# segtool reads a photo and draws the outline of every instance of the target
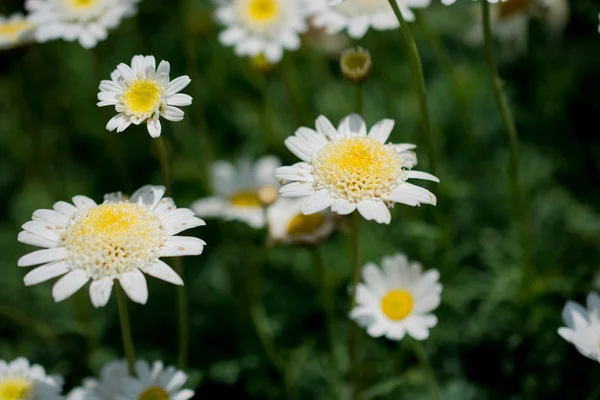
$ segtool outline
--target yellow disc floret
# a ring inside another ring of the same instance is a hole
[[[169,395],[163,388],[156,386],[150,386],[142,392],[138,398],[138,400],[169,400]]]
[[[10,22],[0,23],[0,36],[8,37],[10,41],[16,41],[21,33],[31,28],[32,24],[26,21],[16,21]]]
[[[144,205],[125,202],[113,202],[93,207],[77,216],[72,223],[62,234],[61,241],[69,253],[72,265],[87,271],[92,278],[113,277],[136,268],[148,267],[158,260],[160,251],[166,240],[166,233],[157,215]]]
[[[322,214],[317,213],[308,215],[299,214],[293,217],[288,224],[287,231],[290,236],[297,236],[314,234],[325,222],[325,218]]]
[[[248,16],[251,21],[262,24],[267,24],[271,22],[276,19],[280,12],[279,7],[280,7],[277,0],[249,0],[247,4],[248,10]]]
[[[74,9],[83,9],[90,8],[94,6],[95,6],[98,1],[99,0],[70,0],[69,2],[71,7]]]
[[[143,79],[135,81],[123,94],[124,104],[133,114],[143,114],[150,113],[160,106],[161,89],[154,81]]]
[[[381,300],[381,308],[383,313],[390,319],[394,321],[398,321],[407,317],[412,312],[414,301],[412,296],[409,292],[402,290],[394,290],[387,293]]]
[[[376,140],[368,137],[343,138],[330,143],[317,152],[313,164],[313,172],[317,189],[326,188],[332,196],[356,203],[362,200],[371,199],[380,199],[388,196],[397,185],[402,173],[402,161],[395,150],[382,144]]]
[[[259,198],[257,193],[253,191],[242,191],[237,193],[230,197],[230,200],[233,206],[240,207],[260,207],[262,203]]]
[[[0,380],[0,400],[19,400],[27,398],[32,388],[32,383],[26,379],[20,378],[7,378],[9,379]]]

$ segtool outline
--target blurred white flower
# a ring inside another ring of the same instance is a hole
[[[600,362],[600,296],[594,292],[590,292],[587,297],[587,309],[578,303],[572,301],[568,301],[563,309],[562,316],[563,320],[567,327],[562,327],[558,329],[558,334],[567,341],[573,344],[580,353],[585,356],[596,361]]]
[[[41,42],[61,38],[68,41],[78,40],[81,45],[86,48],[95,47],[98,42],[107,39],[108,30],[117,27],[123,18],[134,15],[137,11],[137,0],[26,0],[25,7],[30,13],[30,19],[36,25],[35,38]]]
[[[303,0],[224,0],[216,11],[216,19],[227,28],[220,34],[220,42],[227,46],[235,46],[235,53],[240,56],[256,56],[262,53],[271,63],[275,63],[282,59],[284,49],[295,50],[300,47],[301,43],[299,34],[305,32],[307,28],[306,17],[307,7]]]
[[[285,197],[307,197],[301,209],[303,214],[312,214],[330,207],[332,211],[342,215],[350,214],[357,209],[365,219],[387,224],[391,222],[391,215],[388,209],[396,202],[414,206],[422,204],[436,204],[436,197],[426,189],[407,183],[408,179],[423,179],[440,182],[435,176],[424,172],[410,170],[416,163],[416,156],[411,150],[417,146],[410,144],[385,144],[394,126],[394,121],[388,119],[380,121],[367,132],[366,124],[360,116],[352,114],[342,120],[336,129],[326,117],[320,116],[316,121],[316,131],[305,127],[299,128],[293,136],[286,139],[285,143],[289,150],[300,158],[303,162],[277,169],[276,175],[280,180],[292,181],[283,186],[279,192]]]
[[[64,275],[54,286],[52,292],[55,301],[59,302],[69,297],[91,280],[90,295],[93,306],[98,307],[105,306],[110,297],[114,281],[116,278],[131,300],[145,305],[148,297],[147,283],[143,273],[177,285],[183,285],[181,278],[159,258],[187,255],[200,255],[206,242],[195,237],[174,236],[186,229],[204,225],[204,221],[196,218],[191,210],[177,208],[171,198],[163,198],[165,187],[148,185],[141,188],[127,200],[119,193],[105,195],[105,202],[99,205],[86,196],[73,196],[73,204],[60,201],[54,204],[54,210],[41,209],[34,212],[32,220],[24,224],[18,238],[20,242],[46,248],[27,254],[19,259],[18,265],[22,267],[43,264],[29,272],[23,280],[27,286],[34,285]]]
[[[194,391],[183,388],[188,378],[185,373],[171,366],[165,368],[161,361],[155,361],[151,366],[147,361],[136,361],[136,378],[128,375],[126,361],[118,360],[106,364],[101,371],[100,382],[94,378],[88,378],[84,380],[84,385],[73,390],[68,396],[68,400],[112,400],[116,399],[123,400],[188,400],[194,396]]]
[[[328,237],[332,232],[335,226],[334,215],[325,211],[309,215],[305,215],[301,213],[301,208],[304,201],[300,199],[281,198],[267,209],[267,218],[269,234],[270,239],[277,242],[287,243],[314,244]]]
[[[61,400],[65,398],[61,395],[63,383],[63,379],[58,376],[52,376],[46,375],[45,369],[41,366],[37,364],[30,364],[28,360],[22,357],[20,357],[8,363],[0,359],[0,399],[5,400]]]
[[[265,218],[264,205],[273,203],[277,197],[277,192],[280,186],[278,181],[275,177],[274,172],[281,164],[280,160],[273,156],[264,156],[253,164],[250,160],[245,159],[238,163],[237,167],[226,161],[218,161],[214,163],[211,169],[213,187],[215,196],[195,201],[191,206],[192,210],[200,217],[216,217],[228,220],[237,220],[245,222],[255,229],[265,227]]]
[[[4,49],[14,47],[31,39],[34,26],[28,18],[19,13],[15,13],[8,17],[0,16],[0,49]]]
[[[131,67],[123,63],[119,64],[116,69],[111,75],[111,80],[104,80],[100,82],[98,97],[98,107],[114,105],[118,114],[107,123],[106,130],[122,132],[132,124],[138,125],[146,121],[149,134],[154,138],[160,136],[161,132],[160,116],[170,121],[182,121],[185,113],[177,106],[189,106],[192,102],[192,97],[186,94],[178,93],[186,87],[191,81],[187,74],[170,81],[170,64],[166,61],[161,61],[157,69],[155,58],[151,56],[136,55],[132,58]]]
[[[423,273],[421,264],[414,262],[410,262],[404,254],[399,253],[393,256],[382,258],[383,269],[372,263],[365,264],[362,272],[364,283],[360,283],[357,287],[357,304],[351,312],[350,317],[367,330],[368,334],[373,337],[385,336],[392,340],[401,340],[407,334],[418,340],[426,340],[429,336],[429,330],[437,324],[437,318],[432,312],[440,305],[442,286],[439,282],[439,272],[434,268]]]
[[[329,0],[312,0],[315,5],[313,12],[313,25],[320,28],[325,28],[329,34],[335,34],[345,29],[352,38],[358,39],[363,37],[371,27],[376,30],[385,30],[394,29],[399,27],[399,23],[388,0],[349,0],[332,2]],[[430,5],[431,0],[396,0],[404,18],[408,21],[413,21],[415,16],[411,8],[423,8]]]

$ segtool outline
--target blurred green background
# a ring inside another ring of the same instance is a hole
[[[531,220],[531,275],[523,282],[523,266],[508,188],[506,135],[495,104],[481,48],[468,47],[463,40],[476,3],[466,1],[449,8],[437,4],[419,13],[419,20],[411,25],[422,54],[442,184],[424,184],[438,195],[438,208],[395,206],[391,226],[363,223],[363,261],[379,261],[382,256],[401,251],[428,267],[439,269],[444,287],[438,325],[424,344],[445,400],[496,399],[598,399],[600,368],[557,335],[562,307],[568,298],[582,302],[587,293],[598,288],[600,229],[600,137],[596,130],[600,106],[600,36],[597,30],[599,4],[594,0],[573,0],[570,20],[562,41],[549,40],[541,24],[532,20],[526,53],[502,60],[500,69],[519,129],[521,179]],[[284,61],[265,75],[218,42],[219,27],[212,20],[213,5],[207,0],[170,1],[142,0],[137,16],[126,20],[92,51],[62,40],[0,52],[0,307],[0,359],[9,360],[22,355],[65,377],[68,390],[84,377],[95,374],[102,363],[122,355],[115,295],[104,309],[92,309],[86,289],[59,305],[51,301],[51,282],[26,289],[21,281],[27,270],[16,267],[17,258],[34,248],[16,242],[20,225],[29,220],[33,211],[81,193],[99,200],[104,193],[162,183],[154,145],[144,126],[130,128],[120,135],[104,129],[114,110],[96,107],[97,86],[121,62],[129,62],[134,54],[153,55],[171,62],[172,76],[189,74],[193,83],[184,91],[195,98],[182,123],[162,123],[173,167],[174,197],[180,207],[211,193],[206,168],[213,160],[276,154],[287,164],[297,161],[282,143],[300,125],[312,126],[320,113],[336,121],[354,110],[354,88],[340,77],[337,56],[322,49],[323,35],[305,34],[302,50],[286,54]],[[204,255],[184,259],[191,314],[190,384],[198,398],[286,399],[284,379],[269,364],[251,324],[248,309],[248,272],[260,265],[263,277],[259,290],[278,349],[290,362],[289,390],[299,399],[345,399],[344,388],[340,395],[327,346],[318,284],[311,249],[277,246],[262,255],[262,233],[240,223],[208,220],[208,226],[192,231],[208,243]],[[420,170],[429,170],[413,81],[399,31],[370,32],[359,43],[370,50],[374,66],[373,76],[364,86],[367,125],[384,118],[397,120],[391,141],[419,144]],[[364,337],[363,399],[431,399],[431,382],[415,356],[409,338],[399,343]],[[137,357],[174,364],[176,359],[177,321],[175,287],[149,278],[150,296],[147,306],[129,305]],[[322,249],[336,298],[337,338],[344,347],[349,326],[347,290],[351,275],[350,248],[343,227]],[[2,0],[0,12],[6,14],[23,9],[22,1]],[[450,58],[440,64],[439,43]],[[457,80],[449,79],[449,66]]]

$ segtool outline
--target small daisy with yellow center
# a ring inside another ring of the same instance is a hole
[[[422,266],[418,263],[409,261],[404,254],[399,253],[393,256],[382,258],[382,269],[371,263],[365,265],[362,272],[364,283],[360,283],[357,287],[356,306],[350,313],[350,317],[367,330],[368,334],[373,337],[379,337],[384,336],[392,340],[401,340],[407,334],[418,340],[426,340],[429,336],[429,330],[437,324],[437,318],[432,312],[440,305],[442,286],[439,282],[439,272],[434,268],[423,273]]]
[[[117,27],[124,18],[134,15],[137,11],[137,0],[26,0],[25,7],[30,13],[30,19],[36,26],[34,35],[37,41],[44,42],[49,40],[60,39],[68,41],[78,41],[84,48],[94,48],[98,42],[106,39],[108,35],[108,30]]]
[[[319,5],[313,10],[313,25],[319,28],[323,28],[330,34],[335,34],[347,29],[349,36],[356,39],[362,38],[370,28],[377,30],[384,30],[395,29],[399,27],[399,23],[388,0],[339,0],[335,1],[327,0],[315,0],[315,4]],[[431,0],[396,0],[402,14],[407,21],[414,21],[415,15],[411,8],[424,8],[430,6]]]
[[[263,54],[269,62],[275,63],[282,59],[284,49],[295,50],[299,48],[301,43],[299,35],[307,30],[306,15],[308,4],[301,0],[227,0],[216,11],[216,19],[227,28],[220,35],[220,42],[227,46],[235,46],[235,53],[240,56],[256,56]]]
[[[590,292],[587,297],[587,309],[578,303],[572,301],[568,301],[563,309],[562,316],[564,322],[567,326],[558,329],[558,334],[564,339],[570,343],[572,343],[581,354],[600,363],[600,296],[594,292]]]
[[[111,362],[102,367],[99,381],[93,378],[84,379],[84,386],[75,389],[68,395],[68,400],[112,400],[116,399],[123,400],[188,400],[194,396],[194,391],[183,388],[188,378],[185,373],[171,366],[165,368],[161,361],[156,361],[151,365],[145,361],[137,361],[135,367],[136,377],[128,376],[127,365],[125,361],[120,360]]]
[[[17,46],[27,41],[31,38],[34,27],[30,20],[19,13],[14,13],[9,18],[0,15],[0,49],[5,49]]]
[[[62,389],[63,381],[62,377],[46,375],[45,369],[41,366],[36,364],[30,364],[28,360],[22,357],[20,357],[8,363],[0,359],[0,400],[62,400],[65,398],[61,395]]]
[[[274,174],[275,170],[281,165],[280,160],[273,156],[263,156],[254,163],[246,158],[242,160],[235,166],[227,161],[219,161],[214,163],[211,169],[211,179],[215,196],[197,200],[191,206],[192,210],[200,217],[222,218],[226,220],[236,220],[244,222],[256,229],[265,227],[265,216],[264,207],[277,200],[280,185]]]
[[[104,80],[100,82],[97,106],[114,106],[118,114],[107,123],[106,130],[122,132],[132,124],[138,125],[145,122],[150,136],[154,138],[161,135],[161,125],[159,116],[171,121],[181,121],[185,113],[177,106],[189,106],[192,102],[192,96],[180,93],[191,81],[187,74],[170,81],[170,63],[162,60],[156,69],[156,59],[152,56],[137,55],[132,58],[131,67],[123,63],[119,64],[116,69],[111,75],[111,80]]]
[[[368,133],[365,123],[360,116],[353,114],[342,120],[337,130],[325,116],[320,116],[316,121],[316,131],[302,126],[297,130],[294,136],[287,138],[285,143],[289,150],[303,161],[291,166],[277,168],[276,177],[289,182],[281,188],[280,192],[283,197],[307,197],[301,209],[303,214],[313,214],[329,207],[338,214],[345,215],[357,210],[365,219],[387,224],[391,222],[391,215],[388,208],[395,203],[401,203],[412,206],[423,204],[436,204],[436,197],[427,190],[407,182],[410,179],[422,179],[440,182],[435,176],[424,172],[410,170],[416,163],[416,156],[411,150],[417,146],[410,144],[385,144],[394,126],[394,121],[386,119],[375,124]]]
[[[304,201],[300,199],[280,198],[267,209],[267,220],[270,240],[274,242],[280,242],[288,244],[315,244],[329,237],[335,228],[335,222],[334,215],[326,210],[321,212],[309,215],[305,215],[300,211]]]
[[[192,210],[177,208],[171,198],[163,198],[165,187],[148,185],[139,189],[127,200],[119,193],[107,194],[103,203],[99,205],[90,198],[83,196],[73,196],[73,204],[61,201],[54,204],[53,210],[35,210],[31,221],[24,224],[18,238],[20,242],[46,248],[27,254],[19,259],[18,266],[23,267],[44,264],[29,272],[23,280],[27,286],[34,285],[64,275],[54,286],[52,292],[55,301],[59,302],[69,297],[91,280],[89,292],[92,303],[96,308],[106,305],[111,295],[114,280],[117,279],[131,300],[145,305],[148,298],[148,289],[144,273],[173,284],[183,285],[181,278],[159,258],[189,255],[198,255],[202,253],[205,242],[195,237],[174,236],[187,229],[205,225],[204,221],[194,216]]]

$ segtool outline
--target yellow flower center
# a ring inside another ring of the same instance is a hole
[[[280,8],[277,0],[248,0],[248,13],[249,17],[252,22],[257,22],[263,24],[267,24],[271,22],[276,19],[280,12]]]
[[[386,294],[381,301],[381,308],[384,314],[390,319],[394,321],[398,321],[404,319],[409,315],[413,308],[414,301],[412,296],[409,292],[402,290],[393,290]]]
[[[77,216],[61,236],[61,241],[69,253],[72,265],[88,271],[95,280],[107,276],[112,277],[136,268],[148,267],[158,260],[160,251],[166,240],[166,234],[157,215],[143,205],[126,202],[106,203],[93,207]]]
[[[499,14],[498,12],[499,18],[504,18],[513,16],[522,13],[527,12],[529,8],[529,0],[506,0],[499,2],[498,6]]]
[[[153,111],[159,103],[161,95],[161,89],[154,81],[142,79],[134,82],[123,94],[125,106],[134,114],[145,114]]]
[[[70,0],[70,4],[73,9],[84,9],[93,7],[99,1],[97,0]]]
[[[328,144],[317,153],[313,162],[315,181],[317,188],[326,188],[335,196],[353,202],[358,202],[366,199],[381,198],[390,194],[397,184],[401,176],[402,170],[402,162],[395,150],[385,146],[376,140],[368,137],[356,137],[337,140]]]
[[[261,202],[256,192],[252,191],[243,191],[235,194],[231,196],[230,200],[233,205],[237,207],[261,207]]]
[[[169,396],[167,392],[162,388],[157,386],[151,386],[142,392],[138,399],[139,400],[168,400]]]
[[[11,378],[0,381],[0,400],[19,400],[24,399],[28,395],[31,390],[32,386],[31,382],[22,378]]]
[[[17,21],[3,24],[0,24],[0,36],[7,36],[11,41],[15,41],[22,32],[27,30],[33,25],[26,21]]]
[[[291,236],[296,236],[307,235],[311,234],[315,232],[322,226],[325,221],[325,217],[319,213],[308,215],[299,214],[293,217],[289,223],[287,229],[288,234]]]

